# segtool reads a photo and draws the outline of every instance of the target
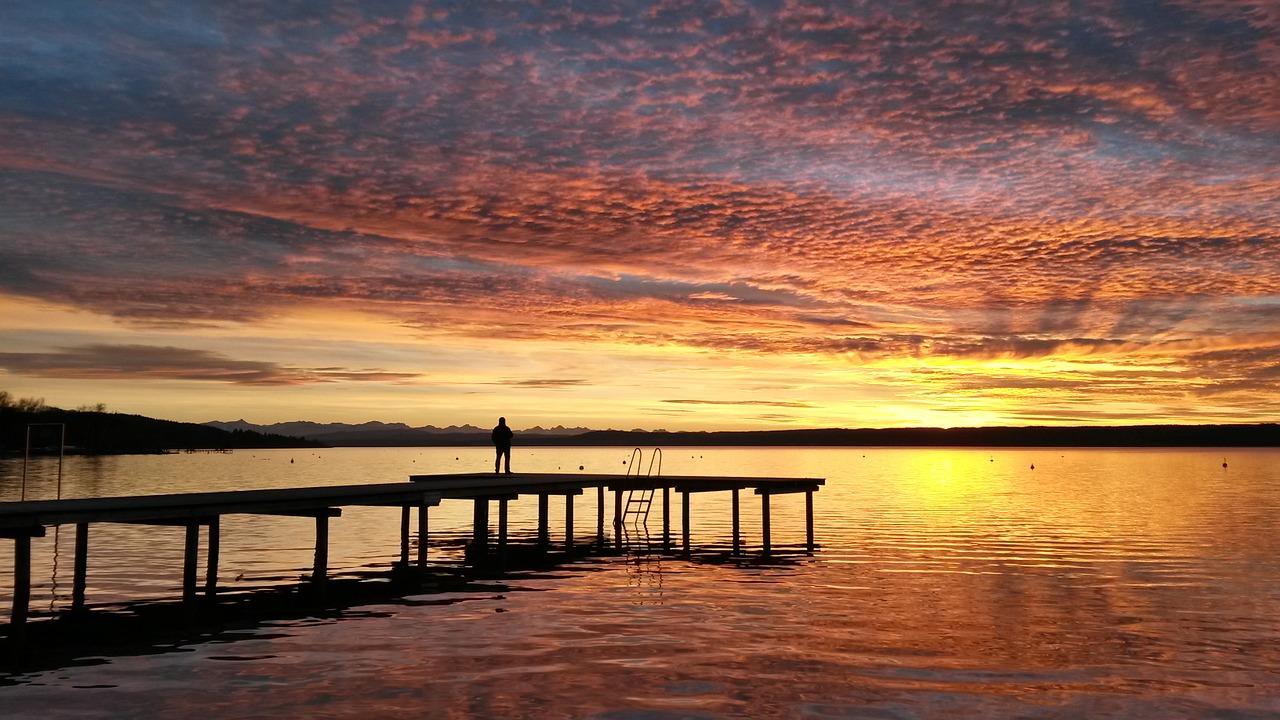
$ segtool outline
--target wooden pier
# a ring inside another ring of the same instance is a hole
[[[200,529],[207,528],[205,595],[214,596],[217,590],[221,516],[235,513],[315,517],[315,557],[311,582],[322,591],[327,573],[329,518],[340,516],[342,506],[401,506],[400,565],[409,566],[411,511],[417,507],[417,567],[426,567],[428,547],[428,509],[447,498],[474,501],[474,520],[471,546],[483,555],[489,545],[489,510],[491,501],[498,501],[498,557],[505,558],[508,534],[508,503],[522,495],[538,495],[538,544],[549,549],[549,501],[552,496],[565,498],[565,550],[573,553],[574,498],[593,488],[597,490],[597,543],[605,543],[606,491],[614,492],[614,541],[621,547],[621,528],[628,512],[623,493],[647,491],[662,492],[663,548],[671,549],[671,493],[679,493],[682,501],[682,551],[690,554],[690,507],[692,494],[719,491],[732,492],[732,553],[740,554],[740,492],[751,489],[761,498],[762,548],[764,556],[771,553],[770,499],[774,494],[806,493],[806,539],[808,550],[814,550],[813,495],[825,481],[811,478],[677,476],[649,477],[595,474],[474,474],[412,475],[409,482],[398,483],[0,503],[0,537],[15,540],[14,587],[9,637],[20,639],[30,610],[31,538],[45,536],[47,527],[69,524],[76,526],[72,611],[85,608],[89,524],[102,522],[185,527],[183,601],[196,599]]]
[[[549,496],[563,496],[565,500],[566,549],[574,547],[572,534],[574,498],[589,488],[597,489],[597,536],[603,543],[606,511],[606,490],[614,493],[613,527],[621,527],[625,512],[624,493],[642,490],[662,491],[663,546],[670,549],[671,492],[681,496],[682,535],[681,548],[687,555],[691,549],[690,528],[691,494],[724,491],[732,492],[732,539],[734,555],[741,551],[740,515],[741,509],[740,492],[749,489],[761,498],[762,544],[763,555],[771,554],[770,497],[781,494],[806,493],[806,546],[814,549],[813,494],[826,482],[823,478],[688,476],[662,476],[656,477],[559,473],[508,474],[478,473],[474,474],[438,474],[409,476],[412,482],[438,493],[442,499],[471,499],[475,501],[474,544],[481,546],[487,543],[489,501],[499,502],[498,545],[505,549],[507,537],[506,523],[507,503],[521,495],[537,495],[539,499],[538,538],[547,543]],[[615,533],[615,542],[621,543],[621,533]]]
[[[340,516],[342,506],[401,506],[406,517],[412,507],[419,508],[421,531],[425,534],[426,508],[438,504],[441,496],[425,487],[404,482],[389,484],[338,486],[79,499],[70,499],[0,503],[0,536],[15,540],[14,585],[10,637],[20,633],[28,617],[30,597],[31,539],[46,535],[46,527],[68,524],[76,526],[72,610],[84,609],[89,525],[104,522],[186,527],[182,599],[189,602],[197,596],[197,561],[201,526],[207,528],[207,560],[205,593],[211,596],[216,593],[220,537],[220,517],[231,513],[315,517],[316,537],[312,583],[322,588],[327,575],[329,518]],[[401,554],[408,557],[408,534],[403,532]],[[420,562],[425,563],[425,541],[420,542]]]

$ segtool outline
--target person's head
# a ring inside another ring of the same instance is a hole
[[[505,422],[505,417],[500,417],[498,423],[500,425],[505,425],[506,421]]]

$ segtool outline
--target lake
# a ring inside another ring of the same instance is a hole
[[[90,717],[496,717],[695,718],[740,717],[867,718],[1280,717],[1280,449],[1169,449],[666,448],[663,474],[825,477],[828,483],[815,497],[816,553],[804,554],[804,495],[782,495],[772,501],[772,542],[792,549],[770,563],[640,554],[583,559],[548,571],[516,573],[455,591],[391,597],[316,617],[263,619],[209,637],[128,653],[104,649],[55,669],[0,676],[0,715],[9,718]],[[413,474],[486,471],[493,451],[485,448],[342,448],[66,459],[62,497],[394,482]],[[181,594],[182,529],[101,524],[90,535],[88,602],[104,611]],[[220,584],[229,591],[289,586],[311,571],[314,522],[305,518],[230,516],[223,518]],[[399,556],[399,509],[350,507],[330,523],[330,565],[336,579],[384,569]],[[74,532],[69,526],[33,541],[33,623],[69,607]],[[625,472],[630,448],[515,448],[516,472]],[[730,538],[729,493],[693,495],[691,526],[694,547],[724,547]],[[456,560],[472,519],[470,502],[448,501],[430,511],[433,559]],[[45,458],[27,468],[28,500],[56,495],[57,460]],[[19,499],[23,461],[0,460],[0,502]],[[0,539],[0,607],[7,616],[12,590],[12,542]],[[595,536],[595,496],[590,489],[575,505],[575,536]],[[538,508],[532,496],[511,504],[512,530],[531,536]],[[742,535],[752,549],[760,543],[759,500],[745,495]],[[552,499],[553,538],[563,536],[563,505]],[[649,531],[661,533],[660,503],[655,503]]]

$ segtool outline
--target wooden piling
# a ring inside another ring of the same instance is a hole
[[[487,547],[488,541],[488,515],[489,509],[488,505],[489,501],[488,497],[477,497],[474,501],[473,536],[473,547],[477,552],[482,551]]]
[[[614,489],[614,508],[615,512],[614,519],[614,543],[616,549],[621,550],[622,546],[623,534],[622,530],[623,520],[623,491],[620,489]]]
[[[410,552],[410,536],[411,514],[411,506],[406,504],[401,507],[400,540],[400,563],[402,567],[408,567]]]
[[[20,637],[24,631],[29,612],[31,581],[31,536],[27,534],[19,534],[14,537],[15,548],[14,553],[14,572],[13,595],[10,628],[11,637],[16,636]]]
[[[499,515],[498,532],[499,560],[500,568],[505,572],[507,560],[508,507],[509,499],[504,496],[499,499]]]
[[[417,550],[417,565],[419,569],[425,569],[428,561],[429,539],[428,527],[429,515],[429,506],[424,504],[418,507],[418,527]]]
[[[538,496],[538,543],[539,547],[545,550],[549,545],[549,495],[541,492]]]
[[[739,489],[735,487],[732,491],[732,553],[735,557],[740,554],[741,547],[740,536],[740,493]]]
[[[574,550],[574,518],[573,514],[574,508],[574,495],[567,493],[566,498],[565,523],[566,527],[566,552],[571,554]]]
[[[209,519],[208,526],[207,555],[206,580],[205,592],[207,597],[213,598],[217,591],[217,586],[220,555],[220,516],[214,516]]]
[[[771,555],[771,536],[770,513],[770,495],[767,493],[761,493],[762,505],[762,526],[763,554],[767,556]]]
[[[315,517],[316,538],[312,582],[315,587],[322,592],[327,580],[329,517],[329,513],[319,513]]]
[[[603,484],[597,487],[597,498],[598,502],[597,519],[597,546],[602,550],[605,542],[605,525],[604,521],[605,515],[605,487]]]
[[[662,490],[663,524],[663,547],[664,551],[670,551],[670,489],[664,486]]]
[[[74,567],[73,576],[72,610],[77,612],[83,610],[85,606],[87,579],[88,523],[77,523],[75,533]]]
[[[812,490],[806,491],[806,523],[807,549],[811,554],[816,548],[814,530],[814,494]]]
[[[197,570],[199,545],[199,530],[200,526],[198,521],[193,520],[185,523],[185,537],[183,583],[183,601],[188,603],[194,600],[196,595]]]
[[[686,490],[682,492],[682,516],[683,552],[687,557],[690,553],[690,492]]]

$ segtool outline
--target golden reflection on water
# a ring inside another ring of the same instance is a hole
[[[569,565],[545,576],[514,576],[490,589],[350,609],[341,620],[275,622],[166,655],[113,659],[109,665],[39,674],[24,685],[0,688],[0,702],[38,716],[66,712],[177,716],[198,707],[213,717],[270,715],[504,717],[676,714],[715,716],[1027,717],[1273,715],[1280,712],[1280,520],[1280,452],[1235,450],[1225,471],[1220,451],[1167,450],[729,449],[668,449],[664,468],[671,474],[747,474],[827,477],[814,505],[820,550],[767,564],[641,554]],[[67,486],[80,494],[384,481],[430,468],[450,472],[489,462],[488,450],[352,450],[291,458],[279,451],[193,461],[180,457],[111,459],[77,467]],[[127,526],[93,526],[89,598],[104,601],[174,593],[180,575],[181,531]],[[295,576],[311,566],[310,520],[237,517],[224,520],[223,584],[240,574],[261,582]],[[398,557],[398,509],[353,507],[332,522],[332,560],[338,574]],[[523,470],[621,466],[623,449],[547,449],[516,454]],[[725,547],[729,541],[728,497],[700,493],[692,499],[694,545]],[[774,546],[802,543],[804,503],[800,495],[773,499]],[[469,531],[470,505],[447,502],[431,514],[440,558],[454,552],[443,539]],[[759,549],[759,498],[743,497],[743,536],[749,548]],[[585,539],[595,533],[595,500],[590,492],[576,504],[575,535]],[[531,529],[537,502],[513,502],[511,527]],[[34,566],[47,569],[51,539],[42,539]],[[661,531],[661,516],[649,519],[650,540]],[[564,508],[553,503],[553,524]]]

